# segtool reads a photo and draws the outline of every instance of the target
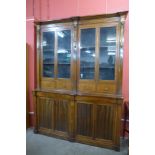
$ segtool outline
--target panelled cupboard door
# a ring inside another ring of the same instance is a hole
[[[40,44],[41,48],[40,53],[40,77],[41,88],[46,89],[53,89],[72,90],[73,88],[72,82],[73,80],[73,70],[72,72],[73,65],[72,56],[73,52],[72,43],[73,33],[73,29],[71,26],[57,27],[59,26],[51,27],[48,25],[43,25],[45,26],[41,26],[40,35]]]
[[[68,105],[69,105],[68,101],[62,100],[57,100],[55,103],[54,111],[55,121],[54,120],[55,124],[55,130],[64,132],[68,132]]]
[[[79,59],[77,60],[78,68],[77,78],[78,80],[78,91],[81,92],[96,93],[100,93],[115,94],[116,92],[116,87],[117,83],[116,82],[117,80],[119,55],[119,24],[117,23],[103,24],[96,23],[96,24],[87,25],[87,24],[83,25],[79,25],[79,42],[78,55]]]
[[[44,133],[51,134],[57,134],[59,131],[63,133],[62,135],[68,135],[68,134],[69,122],[68,124],[69,116],[68,109],[69,105],[69,101],[62,99],[56,99],[45,97],[37,97],[37,118],[38,130]]]
[[[80,135],[90,137],[92,137],[93,133],[93,129],[92,131],[93,127],[93,105],[88,103],[80,102],[79,102],[76,104],[77,108],[77,134]]]
[[[37,110],[38,124],[38,128],[41,129],[45,129],[52,130],[53,128],[52,123],[53,125],[52,119],[53,121],[53,114],[52,114],[53,112],[54,100],[50,98],[44,97],[38,97],[37,100]]]
[[[109,105],[104,105],[98,104],[100,105],[96,105],[96,110],[95,115],[96,113],[95,129],[95,138],[97,139],[101,139],[112,140],[113,138],[114,121],[114,111],[113,106]]]
[[[114,115],[115,117],[114,109],[113,105],[107,104],[94,104],[96,103],[78,101],[76,104],[76,128],[77,138],[80,139],[80,138],[91,139],[102,141],[103,140],[113,141],[114,125]]]

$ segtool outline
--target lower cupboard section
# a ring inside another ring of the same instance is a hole
[[[64,95],[56,93],[34,91],[35,115],[35,132],[48,135],[50,136],[59,137],[67,140],[80,142],[101,147],[105,147],[117,150],[119,150],[120,146],[120,126],[121,112],[122,98],[103,97],[68,95]]]

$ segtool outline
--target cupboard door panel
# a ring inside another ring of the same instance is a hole
[[[41,97],[39,97],[38,100],[38,108],[37,106],[38,110],[38,114],[39,118],[38,122],[39,121],[38,123],[39,127],[50,129],[52,129],[52,110],[54,101],[52,99]]]
[[[55,111],[54,109],[55,115],[54,113],[55,119],[55,130],[66,132],[68,131],[68,108],[69,102],[64,100],[56,100],[55,103]]]
[[[96,128],[95,133],[95,137],[99,139],[103,139],[112,140],[113,136],[113,128],[114,128],[113,124],[114,114],[113,107],[109,105],[97,105],[96,108],[96,118],[95,127],[96,125],[95,130]]]
[[[92,120],[93,113],[92,112],[92,104],[78,103],[77,104],[77,134],[81,135],[86,136],[92,137],[92,129],[93,125]]]
[[[96,38],[96,29],[94,28],[89,28],[85,29],[81,29],[80,38],[80,79],[94,79],[95,77],[95,48],[96,44],[95,46],[96,40],[95,42]]]
[[[62,30],[64,31],[59,31],[57,32],[58,38],[58,49],[57,54],[58,52],[58,78],[70,78],[70,74],[71,58],[71,30]]]
[[[42,44],[43,52],[43,77],[47,77],[52,78],[54,77],[54,44],[55,40],[54,37],[55,33],[52,31],[48,31],[50,32],[43,32]]]
[[[104,27],[100,28],[100,45],[99,62],[99,79],[102,80],[115,80],[115,65],[116,49],[116,27]]]

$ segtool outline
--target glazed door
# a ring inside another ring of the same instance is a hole
[[[41,40],[40,62],[40,69],[41,67],[40,75],[41,79],[40,77],[41,88],[45,89],[66,90],[72,90],[73,88],[72,82],[73,74],[72,70],[73,66],[72,55],[72,44],[73,30],[71,26],[53,27],[48,26],[50,25],[46,25],[41,27],[41,36],[40,40]]]
[[[95,92],[96,71],[96,43],[97,45],[96,39],[97,31],[96,33],[96,28],[91,26],[87,27],[83,26],[79,28],[79,42],[78,53],[78,57],[79,59],[77,60],[78,70],[77,76],[78,82],[78,87],[77,85],[78,91],[83,92]]]
[[[117,79],[117,75],[119,71],[118,67],[119,57],[119,25],[115,23],[111,23],[113,24],[103,24],[83,25],[79,26],[79,41],[77,66],[78,70],[77,77],[78,81],[78,85],[77,87],[79,92],[90,93],[100,93],[115,94],[116,92]]]

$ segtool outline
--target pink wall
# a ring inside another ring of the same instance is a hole
[[[31,19],[27,19],[26,26],[26,41],[28,45],[28,61],[29,65],[28,63],[29,77],[28,76],[29,80],[29,84],[28,88],[29,92],[29,103],[30,103],[29,107],[31,112],[33,111],[33,101],[32,90],[34,90],[35,86],[35,82],[36,84],[35,79],[35,51],[34,53],[35,49],[34,30],[34,23],[33,21],[35,20]],[[33,116],[30,115],[30,123],[32,126],[33,122]]]
[[[118,12],[123,11],[128,11],[128,0],[26,0],[27,8],[26,7],[27,12],[26,15],[28,18],[31,17],[35,17],[35,19],[44,20],[49,20],[62,18],[66,18],[76,16],[81,16],[98,14],[102,14]]]
[[[26,40],[29,46],[29,65],[30,63],[29,72],[29,77],[30,85],[29,83],[30,104],[30,111],[33,111],[32,92],[32,91],[35,87],[35,49],[34,42],[35,38],[34,29],[34,20],[38,20],[42,21],[58,19],[66,18],[76,16],[83,16],[90,15],[105,14],[118,12],[123,11],[128,11],[128,0],[26,0],[26,8],[27,12],[26,14],[27,22],[26,20],[27,25],[26,32],[27,36]],[[129,87],[128,58],[128,50],[129,46],[128,39],[129,34],[128,33],[129,30],[128,25],[128,16],[125,25],[125,38],[124,47],[123,68],[123,95],[126,101],[129,97],[128,91]],[[33,125],[33,119],[31,119],[31,125]]]

